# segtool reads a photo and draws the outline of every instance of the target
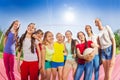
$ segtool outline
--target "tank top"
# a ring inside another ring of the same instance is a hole
[[[45,45],[46,51],[45,60],[52,61],[52,56],[54,52],[54,49],[50,49],[46,46]]]
[[[71,43],[66,42],[65,47],[66,45],[67,53],[68,53],[67,56],[67,60],[74,60],[76,59],[72,57],[73,55],[72,54],[71,47]]]

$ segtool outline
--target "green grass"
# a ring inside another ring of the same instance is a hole
[[[1,51],[0,54],[0,58],[3,58],[3,55]]]
[[[116,55],[120,54],[120,49],[118,48],[116,48]]]

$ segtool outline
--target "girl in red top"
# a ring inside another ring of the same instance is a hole
[[[34,32],[33,37],[36,39],[40,49],[41,52],[42,48],[42,44],[43,32],[41,29],[38,29],[38,30]],[[38,51],[36,49],[37,54],[38,56]]]
[[[34,32],[33,36],[38,42],[39,48],[42,53],[42,39],[44,34],[42,30],[40,29],[38,29],[38,30]],[[42,80],[44,80],[45,75],[44,74],[44,73],[41,69],[40,67],[41,79]],[[36,50],[38,56],[38,52],[36,48]],[[42,55],[41,53],[41,57],[42,59]],[[38,58],[39,60],[39,55]]]
[[[76,46],[77,50],[77,55],[78,59],[77,63],[78,62],[77,70],[76,71],[74,80],[80,80],[80,76],[81,78],[83,71],[84,73],[84,80],[91,80],[92,76],[93,65],[93,61],[91,60],[94,56],[95,50],[92,50],[94,51],[89,54],[85,56],[86,55],[83,55],[84,50],[87,48],[94,47],[94,43],[93,45],[92,41],[86,41],[86,38],[84,33],[80,31],[80,32],[77,33],[77,36],[81,43]]]

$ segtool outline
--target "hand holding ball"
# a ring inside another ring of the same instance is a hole
[[[94,55],[92,53],[94,49],[92,48],[86,48],[83,53],[84,58],[87,62],[91,61],[94,57]]]

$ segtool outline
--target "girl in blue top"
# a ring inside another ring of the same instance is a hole
[[[18,35],[19,25],[20,25],[18,20],[17,20],[13,21],[13,22],[7,31],[6,31],[4,39],[4,47],[3,58],[4,64],[6,71],[6,73],[8,80],[15,80],[14,73],[14,63],[15,49],[15,45],[17,41],[18,37]]]

